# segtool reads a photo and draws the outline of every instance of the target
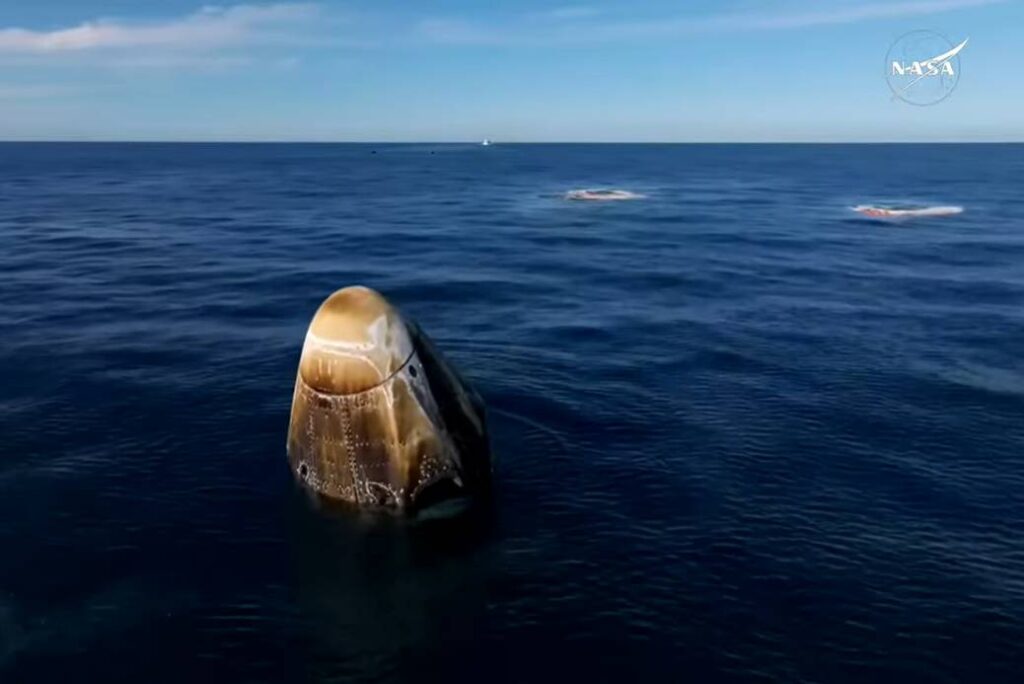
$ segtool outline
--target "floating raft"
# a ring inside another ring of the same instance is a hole
[[[639,199],[643,198],[643,195],[624,190],[612,189],[579,189],[569,191],[564,197],[569,200],[586,201],[615,201]]]
[[[859,205],[851,209],[867,217],[889,219],[900,219],[926,217],[936,217],[957,215],[963,213],[963,208],[959,206],[898,207],[885,207],[870,205]]]

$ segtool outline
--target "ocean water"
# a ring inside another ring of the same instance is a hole
[[[539,681],[1020,682],[1024,657],[1024,146],[194,145],[4,145],[0,149],[0,676],[2,682],[535,682]],[[425,328],[487,401],[498,485],[492,505],[470,518],[411,523],[379,515],[319,510],[295,489],[283,450],[294,375],[307,322],[326,294],[355,282],[378,288]],[[848,207],[880,201],[964,206],[963,215],[893,223],[865,220]],[[566,201],[565,192],[592,186],[641,193],[642,200],[598,203]]]

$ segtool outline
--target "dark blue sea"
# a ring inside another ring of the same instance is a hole
[[[0,676],[2,682],[637,682],[1012,682],[1024,676],[1024,148],[1002,145],[223,145],[3,144],[0,151]],[[306,326],[319,303],[336,288],[357,283],[377,288],[424,328],[487,401],[498,484],[491,504],[465,517],[419,521],[316,507],[295,487],[284,456],[291,394]],[[890,223],[859,217],[850,206],[882,201],[963,206],[963,214]],[[645,196],[629,202],[573,202],[564,193],[588,186],[625,189]]]

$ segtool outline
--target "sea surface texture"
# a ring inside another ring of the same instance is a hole
[[[207,145],[5,144],[0,152],[0,679],[6,682],[587,682],[1020,682],[1024,656],[1024,146]],[[316,507],[295,486],[285,460],[285,439],[296,367],[307,324],[325,296],[350,283],[375,287],[423,326],[487,401],[498,483],[492,504],[469,518],[411,521]],[[883,203],[963,206],[963,214],[896,222],[862,218],[849,207]],[[565,193],[596,188],[625,190],[639,197],[620,201],[573,201]]]

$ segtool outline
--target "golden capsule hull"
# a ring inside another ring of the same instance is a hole
[[[418,327],[404,320],[387,304],[387,324],[375,332],[378,339],[407,357],[400,363],[377,347],[364,347],[369,363],[352,357],[340,359],[319,335],[311,346],[308,337],[296,379],[288,437],[288,463],[299,482],[317,494],[362,506],[414,510],[453,496],[475,497],[487,492],[490,479],[490,455],[482,400],[445,360]],[[366,369],[374,365],[384,368],[375,384],[366,379]],[[363,316],[380,327],[381,316]],[[347,332],[343,344],[363,332]],[[331,316],[339,317],[339,306],[330,306]],[[346,374],[346,368],[354,369],[354,378]]]

